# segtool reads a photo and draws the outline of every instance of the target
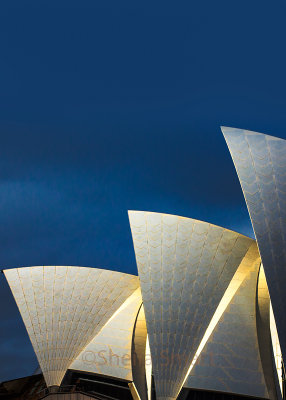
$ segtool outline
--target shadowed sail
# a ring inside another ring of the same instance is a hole
[[[186,381],[183,387],[223,392],[269,399],[269,395],[265,381],[259,348],[256,319],[256,294],[258,273],[260,264],[260,258],[256,243],[254,243],[236,272],[218,308],[223,307],[225,308],[218,322],[213,328],[213,330]],[[271,361],[268,367],[272,367]]]
[[[113,271],[82,267],[48,266],[44,267],[29,267],[5,270],[4,272],[21,314],[46,381],[47,386],[60,385],[66,371],[81,351],[100,330],[122,304],[139,286],[138,277]]]
[[[286,307],[286,276],[285,272],[286,264],[286,141],[278,138],[255,132],[232,128],[221,127],[232,157],[242,188],[250,216],[257,241],[267,281],[279,336],[283,358],[286,359],[286,315],[284,311]]]
[[[249,248],[255,241],[237,233],[204,222],[172,215],[135,211],[130,211],[129,216],[140,281],[150,346],[157,399],[176,399],[181,388],[192,360],[213,315],[219,303],[233,276]]]
[[[70,369],[89,372],[131,381],[133,380],[132,373],[132,341],[134,325],[139,309],[142,303],[141,290],[138,288],[123,304],[115,313],[99,332],[82,351],[70,366]]]

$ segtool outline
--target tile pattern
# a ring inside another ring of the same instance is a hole
[[[157,396],[158,399],[175,399],[180,390],[192,360],[207,327],[218,305],[236,270],[251,244],[253,240],[234,232],[206,223],[186,218],[170,215],[146,212],[130,211],[129,215],[141,287],[152,359],[152,365]]]
[[[240,284],[236,291],[228,302],[226,309],[218,322],[196,362],[183,387],[238,394],[268,399],[269,397],[265,381],[261,362],[257,335],[256,316],[256,294],[257,280],[260,262],[260,259],[256,244],[256,257],[253,257],[251,263],[246,263],[242,262],[237,271],[236,275],[240,280]]]
[[[123,304],[103,327],[101,330],[82,351],[69,367],[69,369],[89,372],[113,377],[125,380],[132,381],[132,359],[131,355],[132,347],[132,341],[134,325],[139,309],[142,304],[141,290],[137,289]]]
[[[66,371],[70,364],[91,339],[96,335],[113,314],[122,304],[139,286],[138,277],[117,272],[84,267],[48,266],[44,267],[40,266],[4,270],[5,274],[21,314],[46,381],[47,386],[60,385]]]
[[[205,346],[214,330],[214,329],[220,320],[227,307],[230,302],[245,278],[246,275],[253,264],[258,259],[260,260],[259,253],[256,242],[253,242],[239,266],[233,277],[222,298],[215,312],[212,317],[210,322],[206,330],[190,366],[188,373],[188,376],[194,366],[198,358]]]
[[[222,128],[223,133],[230,151],[242,188],[258,244],[264,268],[280,340],[283,357],[286,360],[286,315],[284,311],[286,307],[286,276],[285,272],[286,258],[286,141],[281,139],[259,133],[233,128]]]

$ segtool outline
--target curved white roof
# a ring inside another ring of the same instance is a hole
[[[100,330],[122,304],[139,286],[138,277],[118,272],[86,267],[54,266],[38,266],[4,270],[4,272],[16,301],[45,378],[47,386],[60,385],[66,371],[74,360],[82,350]]]
[[[216,309],[233,276],[249,248],[255,241],[237,233],[204,222],[172,215],[135,211],[130,211],[129,215],[141,287],[151,353],[157,399],[175,399],[181,388],[192,360],[205,332]]]
[[[221,127],[231,154],[242,188],[256,237],[266,277],[278,331],[283,357],[286,361],[286,316],[285,312],[286,304],[286,276],[285,272],[286,256],[286,141],[275,137],[240,129]]]

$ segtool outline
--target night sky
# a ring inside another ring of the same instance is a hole
[[[175,214],[207,221],[253,236],[252,230],[244,200],[231,158],[219,125],[248,129],[286,138],[286,114],[286,4],[285,0],[196,1],[54,0],[1,1],[0,13],[0,264],[2,268],[32,265],[79,265],[112,269],[137,274],[127,213],[128,209],[155,211]],[[38,365],[23,324],[3,274],[0,274],[0,381],[30,375]]]

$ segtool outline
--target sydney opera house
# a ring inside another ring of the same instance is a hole
[[[141,211],[129,211],[129,217],[138,271],[138,276],[96,268],[60,266],[43,266],[6,269],[4,273],[12,292],[38,360],[39,368],[33,375],[4,382],[0,386],[0,399],[99,400],[171,400],[203,399],[207,400],[264,399],[276,400],[285,398],[283,359],[286,352],[286,141],[259,133],[231,128],[221,128],[229,149],[241,184],[256,240],[206,222],[172,215]]]

